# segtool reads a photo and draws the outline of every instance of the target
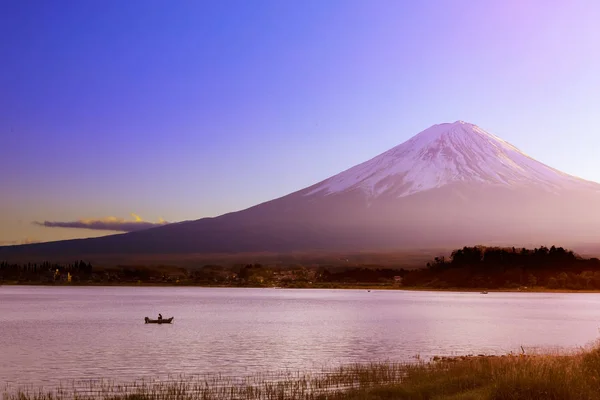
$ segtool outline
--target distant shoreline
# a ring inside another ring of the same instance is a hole
[[[322,286],[287,287],[271,286],[251,286],[215,285],[184,284],[168,283],[153,283],[149,282],[135,283],[130,282],[116,283],[105,283],[107,282],[96,283],[54,284],[30,282],[31,283],[10,281],[11,282],[0,282],[0,286],[32,286],[55,287],[150,287],[165,288],[169,287],[204,288],[220,288],[243,289],[251,288],[256,289],[308,289],[331,290],[356,290],[379,291],[404,291],[427,292],[479,293],[488,292],[485,294],[502,293],[586,293],[591,294],[596,293],[600,294],[600,290],[595,290],[585,289],[580,290],[570,289],[553,289],[538,287],[524,289],[512,288],[497,288],[493,289],[483,288],[437,288],[415,287],[364,285],[334,285],[330,287]]]
[[[334,289],[387,290],[401,290],[468,293],[475,292],[600,293],[600,258],[582,258],[570,250],[555,246],[526,249],[475,246],[454,250],[449,257],[436,257],[421,268],[409,268],[361,262],[354,265],[345,265],[314,263],[271,264],[247,263],[229,265],[209,264],[186,267],[175,265],[150,266],[144,265],[94,266],[88,261],[81,260],[65,264],[46,261],[42,263],[19,263],[0,262],[0,284],[80,286],[111,286],[169,287],[174,286],[197,287],[237,287]]]

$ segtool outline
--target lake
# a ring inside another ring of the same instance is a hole
[[[501,354],[533,349],[574,348],[592,344],[600,334],[600,294],[491,293],[484,295],[477,293],[345,290],[143,287],[60,287],[0,286],[0,383],[17,386],[30,384],[47,387],[74,380],[104,378],[126,381],[147,377],[186,374],[220,373],[237,376],[284,369],[308,371],[346,363],[378,361],[412,361],[418,355],[426,359],[434,355]],[[144,324],[144,317],[156,318],[160,312],[165,318],[175,316],[173,325]]]

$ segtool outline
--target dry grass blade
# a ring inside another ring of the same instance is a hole
[[[119,385],[109,382],[91,382],[85,387],[60,388],[51,392],[21,390],[11,391],[5,390],[4,400],[64,400],[68,399],[85,400],[91,398],[105,400],[273,400],[404,399],[433,399],[444,400],[489,399],[493,400],[538,399],[584,400],[600,398],[600,346],[570,354],[549,354],[440,358],[430,363],[408,364],[381,363],[349,365],[316,373],[267,373],[238,378],[219,375],[191,376],[180,376],[161,381],[144,381],[123,385]]]

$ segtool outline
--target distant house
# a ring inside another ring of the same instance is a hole
[[[402,279],[404,279],[400,276],[394,276],[394,283],[402,284],[400,283],[402,283]]]

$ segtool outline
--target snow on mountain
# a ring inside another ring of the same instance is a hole
[[[600,190],[600,185],[559,171],[533,159],[509,143],[473,124],[462,121],[435,125],[421,132],[409,140],[370,160],[351,168],[316,185],[306,195],[322,194],[329,195],[357,189],[363,191],[368,197],[377,197],[383,194],[401,197],[458,182],[467,182],[518,187],[535,185],[549,191],[560,189],[587,189]]]

